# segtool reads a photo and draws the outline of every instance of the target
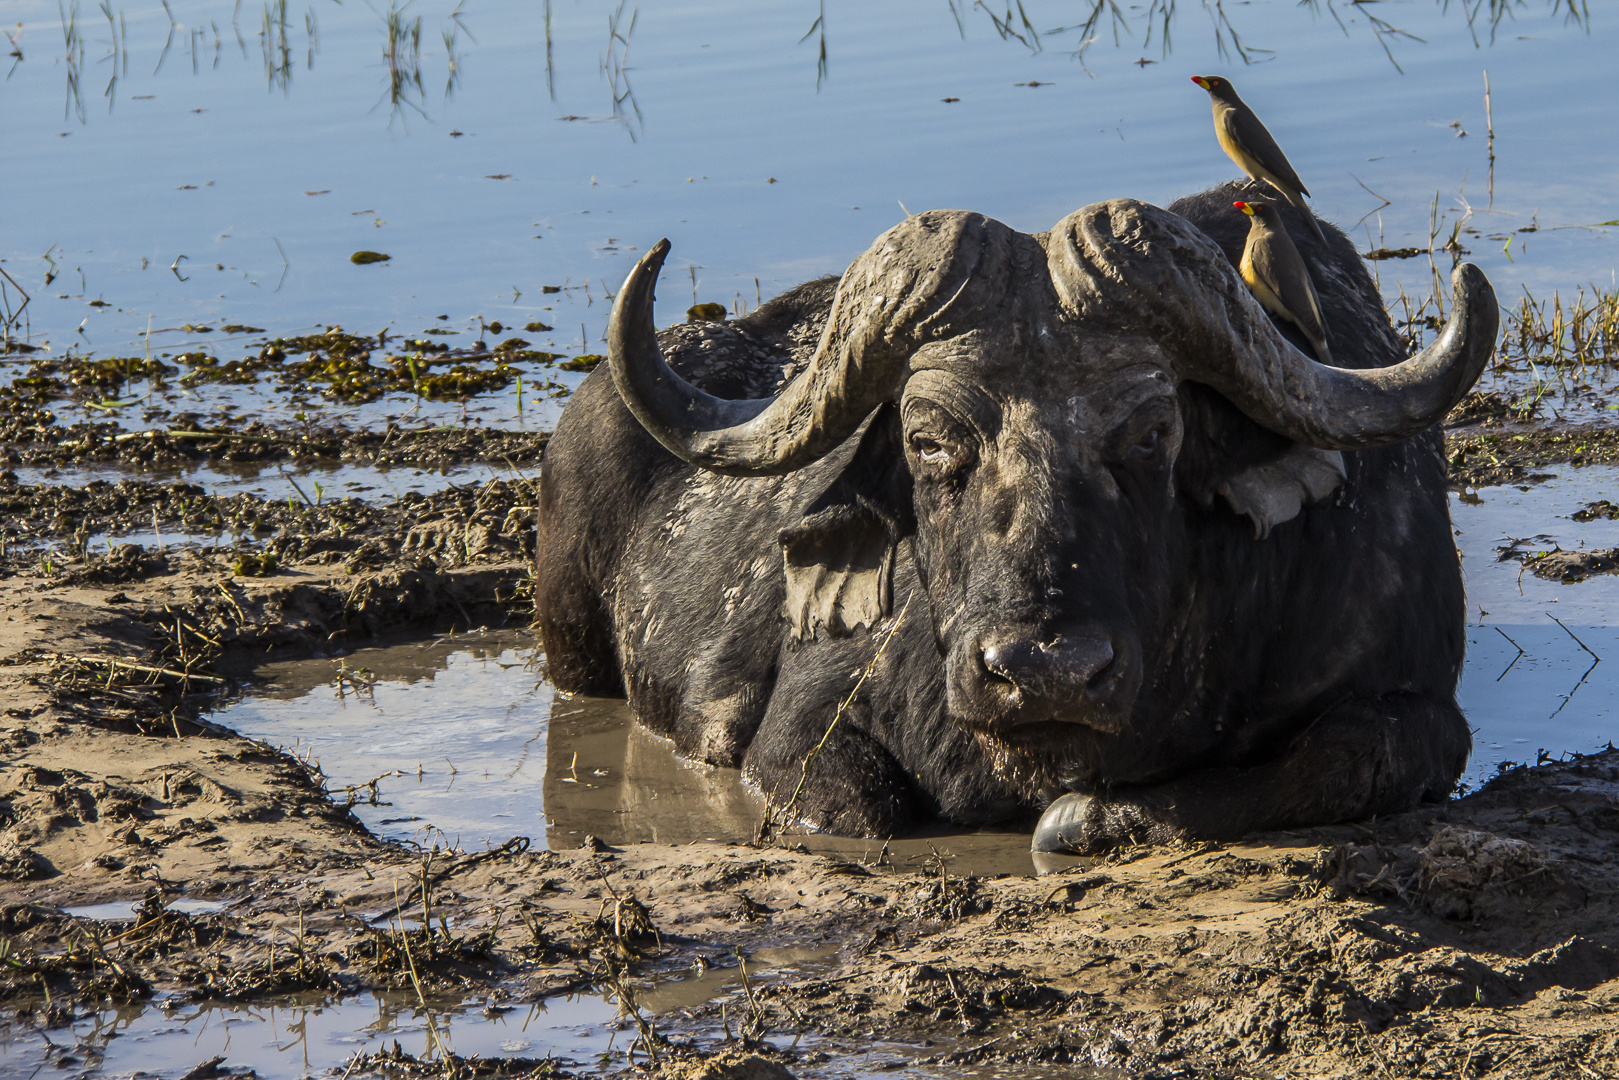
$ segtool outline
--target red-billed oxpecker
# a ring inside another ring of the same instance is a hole
[[[1239,267],[1240,274],[1250,291],[1268,313],[1295,324],[1311,344],[1320,363],[1332,364],[1320,301],[1303,260],[1271,205],[1237,200],[1233,206],[1250,217],[1250,225]]]

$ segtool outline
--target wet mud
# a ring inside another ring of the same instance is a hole
[[[1580,466],[1619,463],[1619,428],[1593,424],[1533,425],[1487,420],[1452,425],[1445,433],[1452,491],[1504,484],[1535,483],[1548,477],[1547,467],[1558,465]]]
[[[549,434],[488,430],[478,427],[407,428],[389,424],[378,430],[327,425],[275,424],[258,421],[226,425],[226,418],[182,417],[179,424],[131,431],[115,421],[41,425],[13,416],[0,418],[0,445],[4,446],[4,462],[8,467],[107,464],[137,469],[158,466],[181,466],[211,462],[253,463],[348,462],[387,467],[437,467],[476,462],[516,468],[537,466]]]
[[[103,1010],[392,994],[518,1004],[589,992],[612,1004],[618,1050],[602,1059],[476,1058],[428,1044],[369,1049],[347,1061],[352,1076],[553,1075],[632,1069],[672,1077],[852,1075],[904,1069],[945,1076],[991,1067],[1005,1075],[1579,1077],[1619,1073],[1619,750],[1509,767],[1472,795],[1397,818],[1221,845],[1122,850],[1103,860],[1058,860],[1036,877],[1019,837],[941,837],[898,844],[788,836],[770,848],[746,840],[756,803],[736,785],[694,775],[681,790],[718,808],[714,838],[636,828],[655,817],[632,767],[611,784],[576,784],[658,747],[637,747],[603,702],[557,699],[544,780],[547,813],[572,814],[565,828],[479,844],[387,839],[361,821],[378,788],[221,724],[222,711],[269,665],[341,658],[378,641],[528,624],[535,491],[515,475],[392,500],[279,500],[140,479],[39,486],[0,476],[0,695],[0,1002],[10,1043],[67,1031]],[[1455,486],[1524,481],[1560,462],[1619,460],[1619,443],[1608,430],[1526,430],[1484,419],[1451,432]],[[229,452],[232,439],[106,438],[85,444],[11,442],[14,456]],[[423,439],[440,461],[484,454],[501,438],[544,439],[462,431],[368,436],[319,444],[335,456]],[[1606,571],[1594,549],[1575,570],[1527,548],[1507,553],[1544,578]],[[819,959],[772,978],[755,958],[787,947]],[[1609,520],[1611,507],[1595,499],[1574,520]],[[111,540],[138,530],[172,537],[156,544]],[[705,989],[691,978],[733,972]]]

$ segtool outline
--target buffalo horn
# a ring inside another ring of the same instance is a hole
[[[1179,377],[1211,386],[1259,424],[1297,442],[1322,449],[1353,450],[1386,444],[1412,435],[1440,421],[1474,383],[1493,352],[1499,316],[1493,290],[1479,267],[1463,263],[1452,272],[1453,304],[1448,323],[1435,343],[1403,362],[1380,368],[1350,369],[1321,365],[1291,345],[1259,307],[1219,248],[1187,220],[1161,209],[1129,199],[1088,206],[1065,219],[1053,233],[1050,266],[1062,301],[1083,319],[1156,337],[1171,349]]]
[[[1475,264],[1463,263],[1452,271],[1452,307],[1447,324],[1437,340],[1411,358],[1391,366],[1358,370],[1319,365],[1288,343],[1264,315],[1254,313],[1266,339],[1247,364],[1235,365],[1217,388],[1259,423],[1298,442],[1322,449],[1351,450],[1377,446],[1414,435],[1444,418],[1473,385],[1493,354],[1499,317],[1496,298],[1484,273]]]
[[[733,400],[712,396],[681,378],[664,360],[656,338],[653,317],[654,286],[670,245],[666,239],[653,246],[632,270],[615,300],[609,326],[609,363],[615,387],[632,414],[671,453],[706,470],[727,475],[781,475],[812,463],[848,437],[874,408],[901,393],[911,354],[925,342],[960,333],[982,318],[981,311],[1000,302],[1014,235],[1007,227],[977,214],[934,210],[908,219],[885,234],[843,274],[816,352],[801,372],[773,398]]]

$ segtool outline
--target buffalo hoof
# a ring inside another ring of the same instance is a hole
[[[1086,832],[1087,813],[1094,799],[1089,795],[1073,792],[1058,797],[1045,811],[1034,829],[1031,845],[1032,852],[1087,854],[1090,844]]]

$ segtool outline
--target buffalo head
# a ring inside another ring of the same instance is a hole
[[[802,524],[782,532],[788,617],[800,637],[869,625],[889,610],[894,545],[909,539],[945,670],[947,709],[1033,787],[1089,779],[1145,780],[1156,766],[1153,748],[1194,710],[1197,643],[1186,640],[1191,551],[1184,518],[1219,494],[1263,532],[1334,489],[1344,474],[1340,451],[1374,447],[1414,435],[1440,419],[1475,380],[1493,346],[1496,306],[1487,280],[1470,264],[1456,269],[1451,321],[1435,344],[1402,363],[1362,371],[1322,366],[1291,345],[1264,314],[1219,248],[1177,214],[1120,199],[1080,210],[1040,237],[1022,234],[981,215],[943,210],[916,215],[886,233],[843,274],[816,352],[774,398],[718,399],[687,383],[665,363],[653,332],[652,289],[669,244],[661,241],[634,267],[616,301],[609,332],[611,373],[625,404],[663,447],[702,470],[738,476],[782,476],[836,453],[844,459],[831,484],[801,495]],[[1272,474],[1211,475],[1203,463],[1182,460],[1212,408],[1257,423],[1269,448],[1257,466]]]

